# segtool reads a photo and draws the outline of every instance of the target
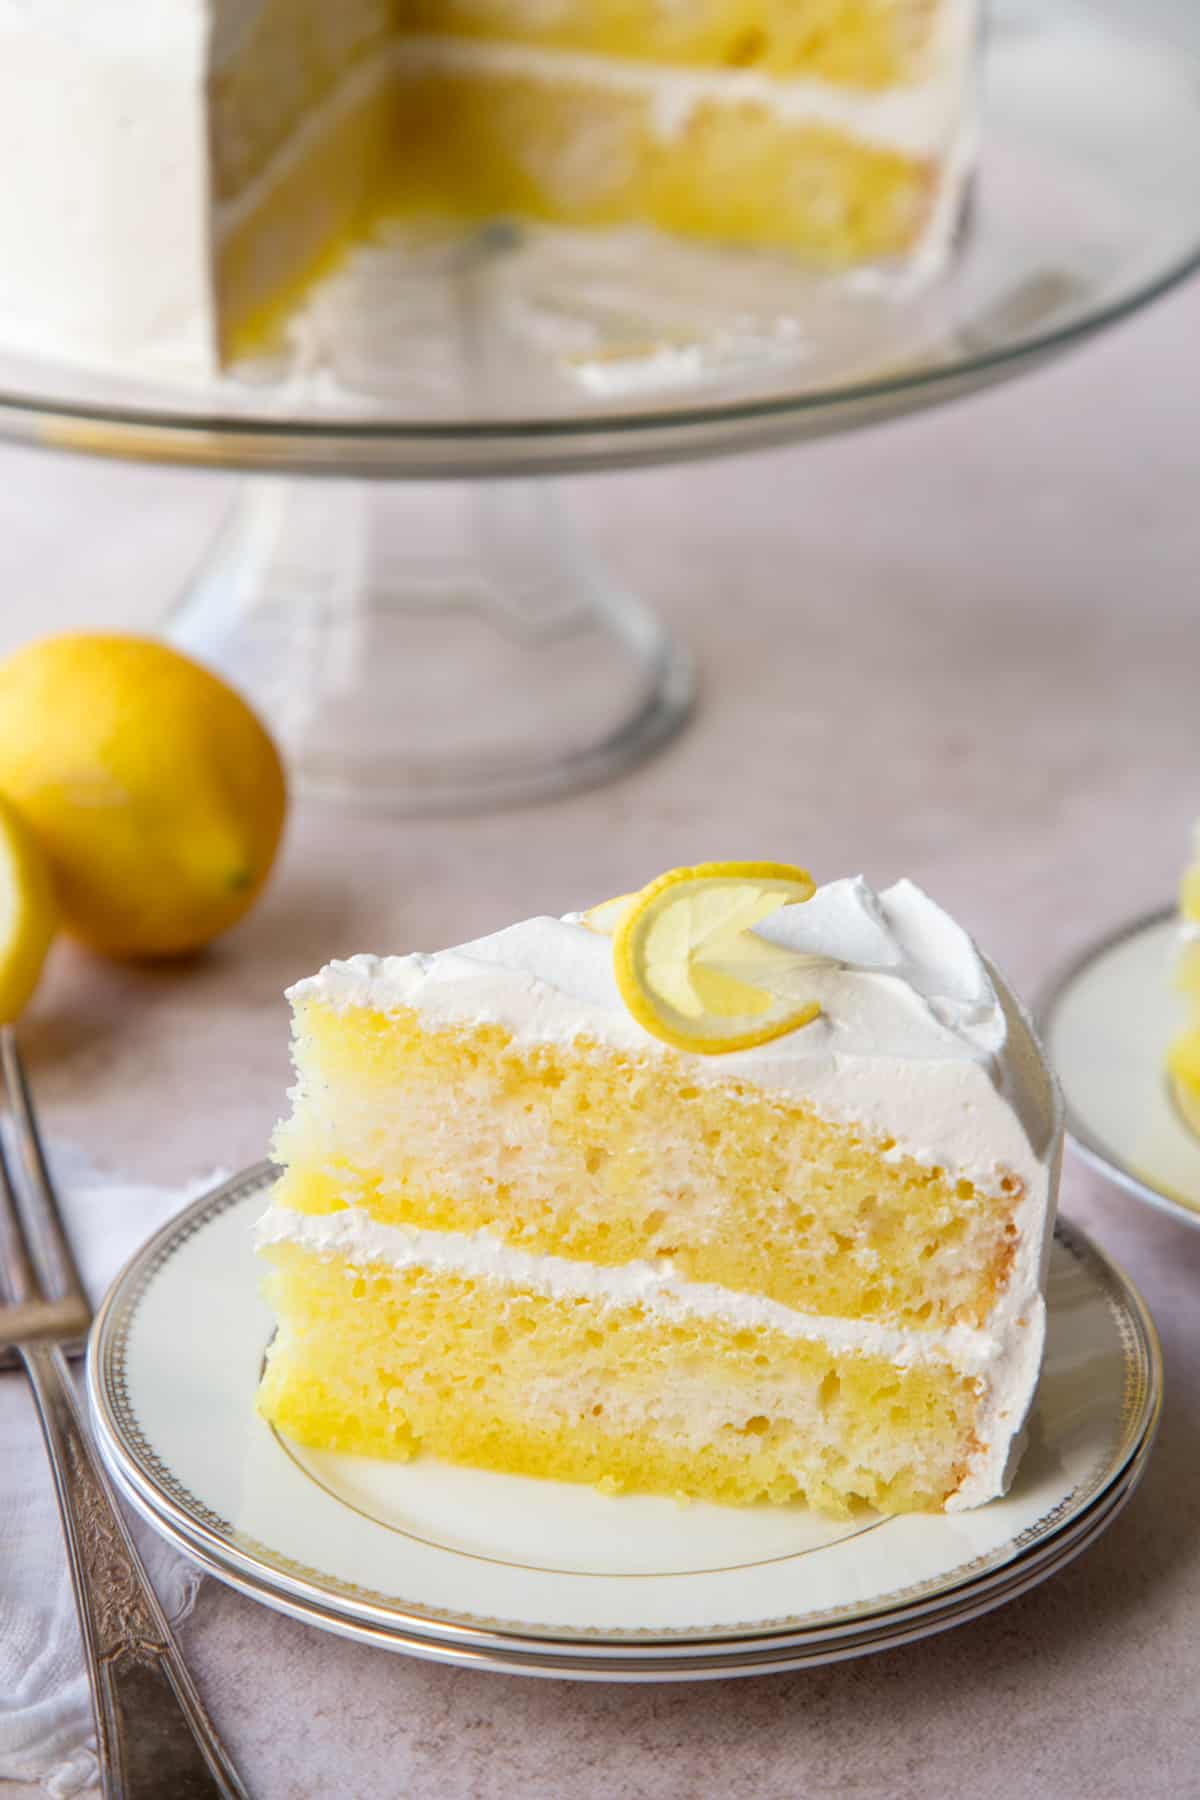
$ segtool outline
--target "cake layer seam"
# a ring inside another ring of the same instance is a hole
[[[801,1312],[765,1296],[737,1292],[714,1283],[682,1280],[668,1264],[641,1260],[610,1266],[520,1250],[486,1230],[461,1233],[379,1222],[363,1209],[351,1206],[329,1214],[304,1214],[285,1206],[272,1205],[256,1225],[256,1249],[287,1243],[322,1256],[340,1255],[358,1264],[380,1264],[397,1270],[419,1268],[529,1288],[550,1298],[587,1299],[614,1306],[638,1305],[672,1318],[701,1318],[743,1329],[770,1329],[847,1354],[875,1355],[902,1365],[922,1361],[950,1366],[967,1375],[982,1376],[992,1368],[1003,1348],[1000,1338],[990,1329],[955,1325],[944,1330],[912,1331],[868,1319],[851,1320]],[[1031,1312],[1040,1305],[1040,1297],[1032,1298]]]

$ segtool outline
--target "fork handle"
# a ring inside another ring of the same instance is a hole
[[[122,1517],[111,1486],[82,1423],[74,1389],[61,1350],[45,1344],[25,1344],[18,1348],[32,1387],[52,1467],[73,1582],[94,1707],[99,1768],[105,1800],[213,1800],[247,1800],[246,1792],[204,1709],[177,1648],[168,1623]]]

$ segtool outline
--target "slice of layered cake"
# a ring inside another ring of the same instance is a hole
[[[1042,1293],[1061,1142],[1057,1092],[1017,1003],[959,926],[908,881],[877,894],[860,878],[815,889],[801,869],[732,863],[679,871],[582,917],[533,919],[452,951],[335,963],[292,990],[298,1083],[276,1144],[283,1175],[258,1233],[278,1328],[261,1389],[262,1412],[285,1433],[316,1446],[405,1459],[419,1451],[500,1470],[739,1503],[800,1498],[835,1513],[868,1504],[884,1511],[974,1506],[1004,1491],[1038,1375],[1045,1327]]]
[[[1191,1129],[1200,1136],[1200,827],[1196,829],[1192,860],[1185,872],[1180,886],[1176,985],[1186,997],[1190,1014],[1188,1025],[1175,1039],[1168,1052],[1168,1074],[1177,1107]]]

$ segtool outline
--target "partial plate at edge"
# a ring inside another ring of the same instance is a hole
[[[1177,913],[1170,909],[1139,918],[1096,941],[1074,958],[1047,990],[1037,1009],[1039,1029],[1063,1089],[1068,1134],[1073,1147],[1089,1163],[1139,1199],[1191,1225],[1200,1226],[1200,1143],[1175,1108],[1165,1072],[1167,1047],[1185,1022],[1186,1008],[1172,981]]]
[[[414,1639],[462,1649],[464,1661],[490,1649],[558,1661],[605,1659],[614,1667],[712,1653],[762,1664],[772,1645],[848,1646],[864,1632],[978,1599],[1039,1548],[1078,1536],[1147,1445],[1160,1404],[1161,1376],[1156,1338],[1142,1303],[1123,1278],[1079,1233],[1061,1227],[1052,1262],[1050,1350],[1027,1453],[1012,1495],[972,1513],[831,1525],[803,1509],[688,1507],[649,1497],[606,1498],[584,1488],[452,1468],[425,1458],[404,1466],[300,1452],[278,1439],[254,1412],[254,1389],[270,1326],[248,1237],[273,1173],[262,1164],[198,1201],[150,1241],[120,1276],[98,1318],[89,1355],[89,1386],[102,1447],[126,1492],[151,1521],[244,1590],[349,1635],[414,1650]]]

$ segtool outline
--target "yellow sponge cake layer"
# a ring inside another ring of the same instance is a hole
[[[559,66],[549,57],[534,69],[485,45],[427,49],[411,61],[402,43],[397,56],[360,64],[347,86],[220,216],[219,283],[228,346],[252,349],[272,308],[289,309],[300,289],[381,219],[441,215],[470,222],[503,213],[573,227],[641,226],[684,237],[784,249],[831,268],[901,257],[920,240],[938,201],[937,160],[858,137],[838,124],[786,115],[760,96],[710,94],[687,107],[669,131],[662,130],[661,99],[647,83],[590,76],[581,59]]]
[[[709,1319],[661,1318],[639,1306],[615,1307],[577,1296],[557,1299],[509,1285],[416,1268],[396,1270],[277,1243],[265,1251],[273,1266],[265,1291],[280,1320],[258,1401],[265,1416],[293,1439],[321,1447],[405,1459],[421,1450],[500,1471],[736,1503],[803,1499],[838,1514],[866,1505],[888,1512],[941,1508],[960,1484],[975,1446],[978,1383],[936,1362],[899,1367],[882,1356],[845,1353],[766,1329],[742,1331]]]
[[[463,1233],[486,1227],[519,1248],[609,1265],[636,1259],[667,1259],[683,1276],[833,1316],[890,1320],[921,1328],[983,1323],[1008,1272],[1020,1183],[1002,1176],[992,1192],[896,1153],[893,1145],[825,1121],[788,1097],[738,1082],[697,1081],[694,1059],[672,1053],[642,1058],[593,1044],[522,1046],[498,1025],[425,1028],[412,1010],[335,1009],[307,999],[296,1008],[296,1057],[300,1080],[293,1117],[279,1129],[275,1154],[287,1167],[279,1202],[310,1214],[358,1204],[379,1220]]]
[[[663,5],[660,0],[558,0],[552,7],[523,0],[402,0],[401,17],[420,32],[468,36],[687,66],[756,68],[777,76],[803,75],[861,88],[878,88],[919,78],[939,14],[939,0],[695,0],[685,5]]]
[[[583,69],[529,71],[483,64],[411,75],[397,119],[397,144],[379,204],[392,214],[441,209],[479,219],[503,212],[578,227],[639,225],[686,237],[786,248],[832,266],[899,256],[918,238],[934,204],[937,171],[932,161],[862,140],[833,125],[783,116],[761,100],[711,96],[693,105],[671,132],[660,131],[655,93],[589,78]]]

